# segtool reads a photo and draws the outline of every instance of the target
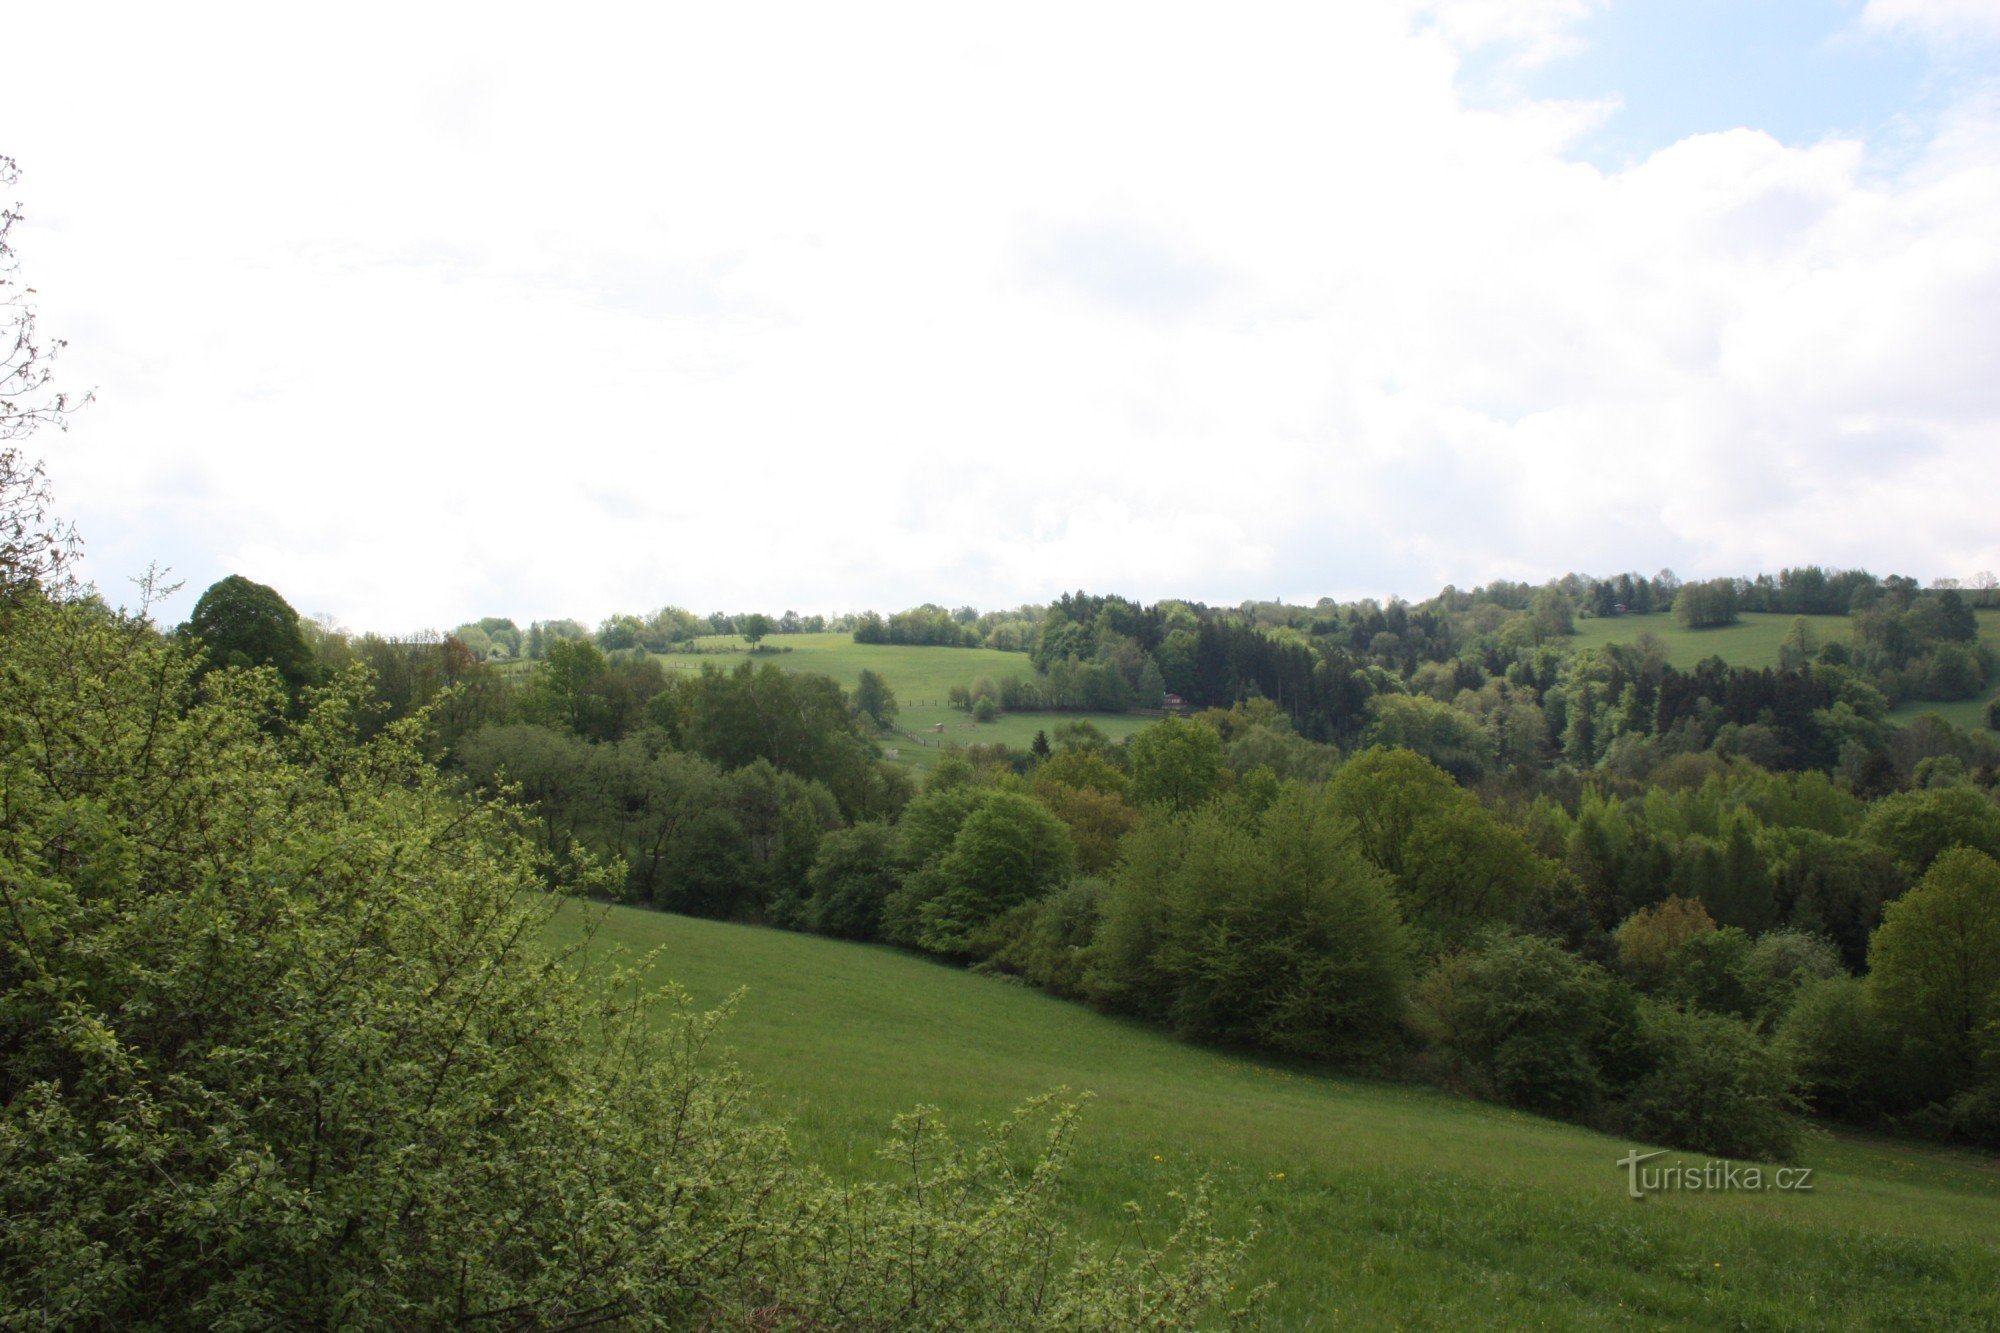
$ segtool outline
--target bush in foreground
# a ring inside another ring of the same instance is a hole
[[[274,673],[214,672],[196,687],[192,661],[138,621],[29,597],[0,622],[0,1227],[0,1326],[492,1326],[1018,1327],[1061,1320],[1088,1326],[1181,1324],[1216,1302],[1242,1247],[1216,1238],[1197,1195],[1166,1243],[1111,1260],[1078,1249],[1050,1198],[1075,1139],[1074,1109],[1029,1108],[1021,1124],[1047,1116],[1047,1137],[1023,1151],[1016,1125],[980,1148],[956,1147],[928,1117],[900,1125],[893,1147],[907,1169],[888,1185],[841,1188],[794,1162],[781,1129],[755,1113],[740,1079],[706,1052],[718,1019],[582,972],[541,944],[555,900],[537,889],[542,868],[514,813],[464,799],[420,759],[414,722],[360,738],[366,678],[352,675],[312,694],[294,725]]]

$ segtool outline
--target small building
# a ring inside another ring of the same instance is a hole
[[[1172,692],[1168,692],[1163,695],[1163,708],[1168,711],[1175,712],[1186,712],[1186,703],[1182,697]]]

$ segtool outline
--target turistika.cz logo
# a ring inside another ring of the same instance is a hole
[[[1653,1159],[1667,1155],[1665,1149],[1642,1153],[1634,1149],[1616,1163],[1626,1171],[1628,1197],[1641,1200],[1652,1194],[1676,1191],[1687,1192],[1767,1191],[1812,1192],[1813,1167],[1768,1168],[1724,1161],[1643,1165]]]

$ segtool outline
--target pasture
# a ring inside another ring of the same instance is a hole
[[[1636,1202],[1626,1196],[1625,1141],[1420,1087],[1359,1079],[1178,1043],[1158,1032],[1026,989],[887,949],[631,909],[573,906],[555,924],[558,940],[576,943],[596,921],[585,958],[656,953],[649,976],[682,984],[705,1006],[743,991],[723,1036],[804,1153],[839,1174],[870,1172],[889,1117],[922,1102],[937,1106],[956,1127],[997,1118],[1025,1097],[1060,1087],[1094,1094],[1065,1199],[1092,1236],[1115,1242],[1126,1200],[1158,1204],[1172,1184],[1209,1176],[1223,1224],[1261,1229],[1248,1281],[1276,1281],[1269,1322],[1279,1328],[1494,1327],[1754,1328],[1991,1327],[2000,1324],[2000,1160],[1829,1132],[1812,1136],[1803,1161],[1814,1169],[1811,1192],[1667,1193]]]
[[[1051,731],[1066,721],[1088,720],[1116,742],[1154,720],[1147,715],[1028,712],[1004,714],[987,724],[947,705],[948,689],[989,676],[997,683],[1011,676],[1032,678],[1035,672],[1027,654],[984,649],[854,643],[847,633],[769,635],[764,646],[780,650],[751,655],[741,636],[706,636],[695,641],[701,652],[658,655],[657,660],[670,670],[700,670],[705,664],[731,668],[743,661],[770,662],[785,670],[824,674],[853,691],[863,670],[873,670],[890,684],[899,703],[898,734],[883,737],[884,748],[897,750],[897,762],[927,772],[949,743],[964,745],[1003,743],[1016,750],[1028,749],[1037,730]],[[940,736],[931,730],[940,722],[946,728]]]
[[[1669,664],[1683,671],[1714,655],[1729,665],[1759,669],[1779,666],[1779,650],[1790,632],[1794,616],[1770,613],[1744,613],[1736,625],[1697,630],[1683,629],[1669,613],[1579,619],[1569,644],[1580,649],[1634,641],[1641,633],[1653,633],[1666,647]],[[1985,704],[1997,691],[1991,690],[1976,699],[1948,702],[1908,701],[1892,711],[1889,718],[1903,725],[1925,712],[1936,712],[1963,730],[1982,726]],[[1846,616],[1811,616],[1805,618],[1818,643],[1847,642],[1851,635],[1851,622]],[[1981,642],[2000,651],[2000,609],[1976,611]]]

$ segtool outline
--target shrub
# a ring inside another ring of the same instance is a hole
[[[1758,936],[1743,962],[1742,977],[1758,1027],[1769,1033],[1790,1010],[1798,993],[1817,982],[1844,976],[1839,951],[1833,941],[1821,935],[1794,929],[1779,929]]]
[[[1139,806],[1162,805],[1174,810],[1189,810],[1207,801],[1221,790],[1226,770],[1221,739],[1213,729],[1200,723],[1170,716],[1132,736],[1125,745],[1131,764],[1130,798]]]
[[[1679,1010],[1656,1002],[1642,1002],[1640,1013],[1650,1069],[1627,1092],[1619,1117],[1630,1134],[1670,1146],[1729,1157],[1784,1161],[1794,1155],[1798,1135],[1796,1077],[1784,1053],[1761,1041],[1745,1023],[1726,1016]]]
[[[1252,828],[1215,805],[1174,817],[1161,811],[1128,840],[1126,860],[1104,904],[1105,921],[1091,977],[1092,994],[1108,1003],[1169,1021],[1182,1036],[1246,1043],[1291,1054],[1349,1058],[1377,1053],[1393,1041],[1401,1019],[1409,973],[1409,942],[1387,878],[1357,853],[1308,791],[1290,787]]]
[[[1490,937],[1474,950],[1445,957],[1417,985],[1412,1012],[1418,1031],[1467,1074],[1478,1092],[1505,1102],[1556,1115],[1581,1117],[1593,1114],[1610,1091],[1636,1074],[1637,1032],[1635,998],[1624,982],[1542,938],[1501,934]]]
[[[1716,925],[1698,901],[1671,896],[1663,903],[1640,909],[1619,926],[1614,934],[1620,965],[1641,987],[1654,987],[1664,983],[1668,974],[1670,956],[1680,945],[1697,935],[1713,931]]]
[[[1957,848],[1940,854],[1918,885],[1886,908],[1884,921],[1871,940],[1869,986],[1872,1003],[1939,1082],[1940,1094],[1966,1087],[1978,1067],[1982,1040],[1989,1024],[2000,1020],[2000,863],[1971,848]]]
[[[1861,835],[1887,852],[1909,877],[1922,875],[1937,857],[1954,846],[1967,846],[2000,858],[2000,808],[1974,788],[1956,787],[1893,794],[1875,802],[1864,822]]]
[[[1086,996],[1089,953],[1100,919],[1105,886],[1104,881],[1085,877],[1039,900],[1017,907],[1004,918],[996,933],[998,940],[988,961],[994,969],[1021,977],[1052,994],[1074,999]]]
[[[1776,1028],[1773,1044],[1791,1064],[1798,1077],[1801,1096],[1813,1110],[1838,1118],[1860,1121],[1872,1119],[1890,1106],[1895,1099],[1889,1083],[1896,1060],[1893,1040],[1869,1004],[1862,981],[1845,975],[1808,982],[1800,987]]]
[[[855,940],[873,940],[881,937],[883,907],[898,884],[894,866],[894,834],[886,824],[867,822],[828,834],[819,844],[817,855],[807,877],[811,891],[806,910],[807,924],[816,932]]]
[[[359,672],[310,695],[292,726],[276,672],[214,672],[196,695],[191,660],[135,623],[79,606],[14,606],[0,629],[0,837],[0,1248],[0,1326],[436,1327],[448,1324],[877,1327],[1190,1324],[1224,1292],[1241,1247],[1216,1237],[1197,1191],[1167,1247],[1109,1259],[1076,1245],[1054,1194],[1075,1141],[1076,1110],[1041,1103],[985,1145],[961,1148],[927,1115],[898,1125],[896,1181],[842,1190],[791,1160],[781,1130],[747,1109],[742,1081],[707,1051],[719,1018],[579,968],[541,944],[560,899],[540,891],[542,866],[515,810],[467,800],[423,761],[414,719],[361,740],[356,722],[371,687]],[[1026,1154],[1008,1145],[1044,1119],[1047,1137]]]
[[[1753,943],[1745,932],[1733,926],[1694,934],[1680,943],[1669,952],[1659,990],[1662,997],[1680,1005],[1749,1020],[1754,1016],[1756,1006],[1747,978]]]
[[[955,954],[978,952],[973,946],[986,928],[1014,907],[1042,896],[1068,877],[1076,861],[1067,828],[1038,801],[1016,792],[989,790],[959,825],[949,849],[925,873],[933,885],[919,909],[917,943],[934,953]]]

